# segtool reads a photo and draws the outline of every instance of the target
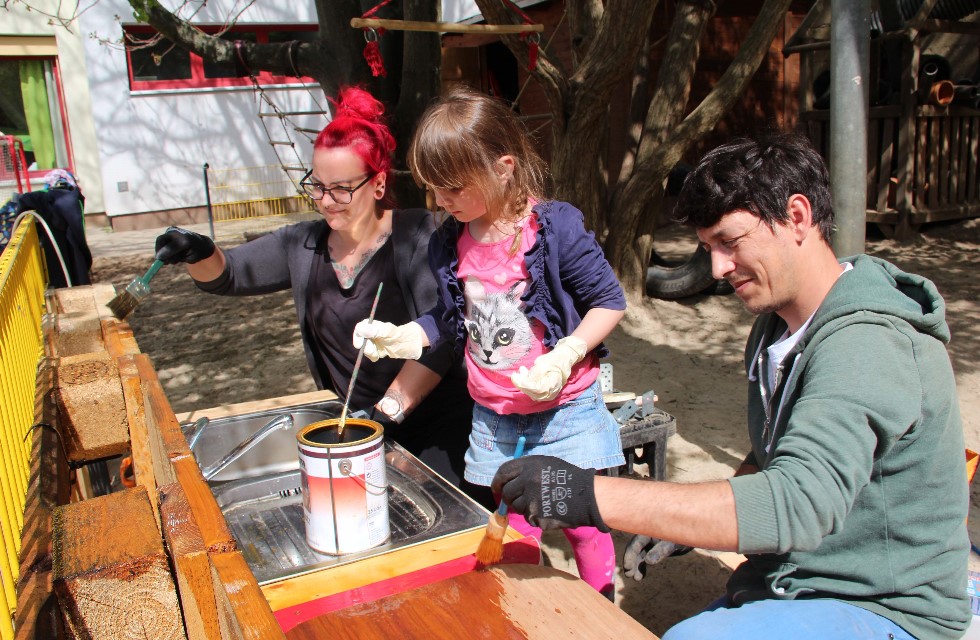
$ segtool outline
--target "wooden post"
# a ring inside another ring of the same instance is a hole
[[[895,199],[895,207],[898,212],[899,220],[893,234],[900,239],[907,237],[911,230],[910,220],[912,205],[912,192],[924,177],[916,175],[916,108],[915,97],[917,89],[917,74],[919,62],[919,47],[910,37],[902,41],[902,53],[900,67],[903,71],[900,88],[900,112],[898,126],[898,148],[897,179]],[[923,206],[920,199],[917,206]]]
[[[75,637],[101,639],[144,637],[164,640],[185,638],[176,590],[150,501],[144,487],[130,489],[57,508],[54,513],[53,571],[55,588],[67,625]]]

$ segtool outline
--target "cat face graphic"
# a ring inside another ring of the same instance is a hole
[[[520,298],[527,285],[525,281],[518,282],[505,292],[488,293],[480,279],[470,275],[465,282],[465,291],[467,302],[465,325],[468,334],[467,349],[476,363],[483,368],[493,370],[513,368],[530,350],[533,338],[530,322],[523,312],[524,305]]]

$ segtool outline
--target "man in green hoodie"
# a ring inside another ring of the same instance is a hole
[[[946,348],[949,338],[944,302],[932,282],[865,254],[838,261],[830,245],[834,219],[826,168],[818,153],[801,136],[774,134],[761,139],[739,139],[709,152],[685,181],[676,210],[679,219],[693,227],[712,258],[714,277],[727,279],[748,309],[758,315],[744,353],[749,388],[748,421],[751,452],[731,480],[686,484],[601,477],[552,457],[531,456],[506,463],[497,473],[492,487],[511,508],[542,528],[590,526],[623,530],[685,545],[744,553],[748,559],[731,576],[726,595],[700,614],[671,628],[664,640],[743,638],[960,638],[972,619],[965,587],[969,545],[965,522],[968,504],[963,438],[954,378]]]

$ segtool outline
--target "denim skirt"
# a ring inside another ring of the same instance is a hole
[[[598,380],[573,400],[549,410],[527,415],[515,414],[499,415],[478,403],[474,405],[473,424],[465,457],[465,479],[473,484],[489,486],[498,468],[513,456],[518,438],[522,435],[526,438],[525,455],[548,455],[557,457],[583,468],[603,469],[625,464],[618,423],[606,408]]]

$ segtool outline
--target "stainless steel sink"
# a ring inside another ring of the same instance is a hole
[[[274,418],[286,414],[293,415],[293,428],[279,431],[271,435],[214,476],[211,482],[222,482],[245,478],[264,476],[298,469],[296,434],[303,427],[315,422],[338,417],[343,406],[340,402],[330,401],[295,407],[288,407],[211,420],[202,430],[193,450],[200,467],[204,468],[219,460],[236,446]],[[190,429],[190,425],[184,425],[185,436]]]
[[[395,443],[385,442],[391,536],[390,542],[358,553],[333,556],[317,553],[306,544],[295,432],[307,424],[339,415],[339,403],[288,408],[214,420],[201,435],[195,448],[201,467],[210,464],[277,415],[292,413],[295,423],[292,430],[271,435],[213,478],[209,484],[245,559],[260,585],[329,567],[343,564],[486,525],[489,513]]]

